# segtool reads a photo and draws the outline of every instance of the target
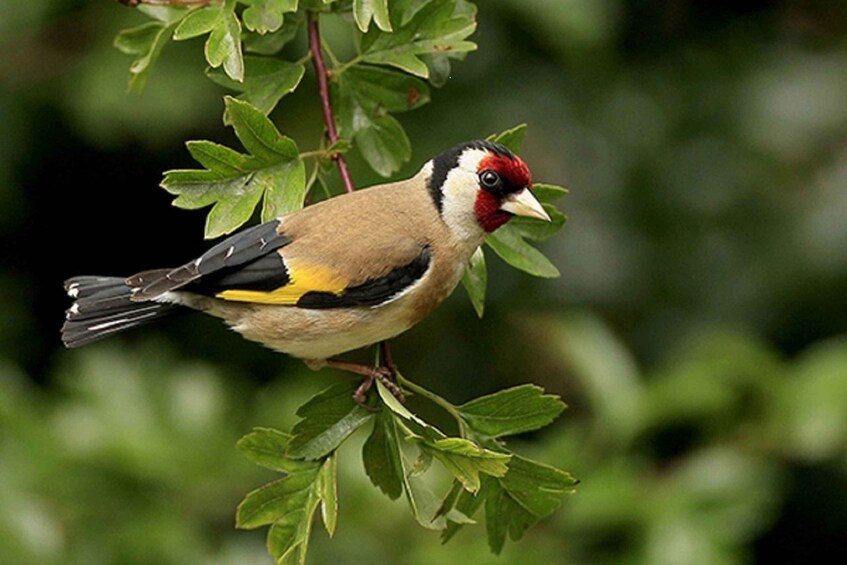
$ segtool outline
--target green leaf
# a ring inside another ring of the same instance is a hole
[[[521,506],[534,515],[540,518],[550,514],[559,507],[564,496],[572,494],[578,481],[568,473],[557,468],[516,455],[510,460],[508,473],[499,480],[500,484]]]
[[[560,276],[558,269],[538,250],[526,242],[519,231],[507,224],[488,236],[486,241],[499,257],[509,264],[532,275],[545,278],[554,278]]]
[[[475,250],[463,275],[462,283],[475,310],[479,318],[483,318],[487,281],[487,271],[484,253],[481,247]]]
[[[449,472],[470,492],[477,492],[480,487],[480,473],[497,477],[504,476],[508,469],[507,465],[512,455],[485,449],[468,440],[459,438],[444,438],[433,441],[427,441],[420,437],[419,446],[440,461]]]
[[[392,32],[391,22],[389,17],[388,0],[353,0],[353,13],[356,24],[360,31],[364,33],[368,31],[372,19],[380,29],[386,32]]]
[[[296,412],[302,418],[292,429],[292,438],[288,445],[287,455],[291,458],[312,460],[322,458],[336,449],[346,438],[367,421],[373,417],[373,413],[369,412],[357,404],[352,396],[357,383],[342,382],[327,389],[310,400]]]
[[[530,218],[518,217],[510,219],[509,226],[519,232],[522,237],[536,241],[545,241],[560,231],[568,218],[554,206],[551,202],[567,193],[566,189],[558,186],[540,183],[533,183],[532,192],[541,203],[551,219],[549,223]]]
[[[327,532],[330,537],[333,537],[337,524],[338,503],[337,482],[337,457],[334,453],[323,462],[317,477],[317,484],[316,488],[320,502],[322,518]]]
[[[408,0],[405,4],[405,9],[401,12],[400,21],[401,26],[406,26],[424,6],[433,0]]]
[[[526,135],[527,128],[527,124],[522,123],[506,131],[488,136],[488,140],[502,145],[515,153],[519,153]]]
[[[564,496],[572,494],[577,481],[569,474],[558,469],[514,455],[509,463],[509,471],[504,477],[496,479],[488,479],[484,487],[486,496],[485,503],[486,522],[489,545],[493,553],[501,553],[507,533],[512,540],[519,540],[528,528],[558,508]]]
[[[489,546],[491,551],[496,554],[501,553],[508,533],[513,541],[520,539],[529,527],[537,522],[538,518],[520,506],[499,484],[495,483],[485,500],[486,527]]]
[[[442,530],[448,525],[445,517],[437,515],[441,505],[441,501],[433,492],[420,474],[412,472],[413,467],[401,453],[401,460],[403,464],[403,485],[410,508],[417,522],[426,529]]]
[[[567,194],[567,189],[559,186],[542,183],[533,183],[532,192],[542,203],[549,203]]]
[[[225,87],[243,93],[237,98],[248,103],[266,115],[272,111],[282,97],[294,91],[299,84],[305,72],[304,66],[268,57],[244,56],[245,72],[243,83],[229,78],[221,69],[208,69],[207,74],[211,80]]]
[[[419,434],[431,439],[436,439],[446,437],[438,429],[430,425],[408,410],[405,405],[401,404],[385,386],[378,380],[376,381],[378,394],[384,406],[407,422],[414,424]]]
[[[314,496],[315,483],[320,467],[320,463],[313,463],[307,468],[299,472],[291,473],[250,492],[238,506],[236,516],[236,527],[244,529],[252,529],[273,523],[288,516],[289,514],[303,511],[309,499]]]
[[[373,170],[382,176],[387,177],[399,170],[401,166],[411,158],[411,143],[402,127],[396,119],[389,115],[385,115],[372,120],[370,127],[360,130],[355,137],[356,146]]]
[[[267,537],[267,548],[278,564],[304,565],[305,562],[314,514],[320,502],[314,482],[298,496],[289,497],[290,502],[285,514],[272,524]]]
[[[524,217],[514,217],[509,222],[510,228],[516,231],[524,238],[535,241],[544,241],[554,236],[559,232],[566,221],[566,216],[559,211],[553,204],[543,203],[543,207],[550,217],[551,221],[540,221],[536,219]]]
[[[543,388],[530,384],[524,384],[472,400],[457,407],[463,419],[476,433],[493,438],[523,433],[541,428],[548,425],[567,407],[556,395],[545,394]]]
[[[277,31],[284,24],[284,13],[296,12],[298,2],[295,0],[249,0],[249,6],[243,11],[242,16],[245,27],[260,34]]]
[[[207,218],[206,237],[212,238],[231,232],[249,220],[260,200],[264,197],[263,216],[265,220],[288,213],[301,207],[305,196],[305,168],[295,143],[281,134],[263,113],[245,102],[225,97],[225,119],[251,155],[245,155],[226,147],[206,141],[192,141],[187,144],[189,151],[207,169],[203,170],[176,170],[166,172],[161,186],[178,197],[172,203],[178,207],[192,209],[213,206]]]
[[[286,456],[286,449],[291,436],[275,429],[257,427],[238,441],[236,445],[240,452],[257,465],[273,470],[286,473],[296,473],[313,469],[314,463],[292,460]]]
[[[153,67],[176,24],[165,24],[157,22],[150,22],[140,26],[120,32],[114,42],[115,47],[124,53],[137,56],[130,67],[130,76],[129,85],[130,89],[138,92],[142,91]]]
[[[222,24],[224,17],[223,4],[217,4],[190,11],[182,20],[176,28],[173,35],[174,40],[180,41],[204,35],[209,33]]]
[[[216,68],[221,66],[229,77],[240,82],[244,80],[244,65],[241,44],[241,24],[234,12],[235,0],[227,0],[223,6],[223,16],[211,31],[205,46],[205,57],[210,66]]]
[[[224,123],[233,127],[238,138],[247,150],[262,163],[270,164],[282,159],[289,161],[296,159],[299,155],[297,147],[293,140],[280,134],[269,118],[249,103],[230,97],[225,97]]]
[[[140,3],[135,9],[151,18],[167,24],[176,23],[186,15],[192,9],[185,7],[155,5]]]
[[[475,7],[468,2],[453,0],[433,0],[421,6],[417,5],[412,15],[408,20],[409,8],[397,3],[391,5],[391,24],[394,31],[390,33],[372,28],[362,39],[362,56],[364,61],[375,64],[392,66],[423,78],[429,78],[429,70],[421,55],[436,53],[444,55],[469,52],[476,49],[476,44],[464,40],[476,30]]]
[[[278,30],[262,34],[248,30],[242,32],[242,37],[243,47],[245,51],[263,55],[276,55],[286,45],[297,36],[298,31],[306,19],[305,12],[296,12],[285,16],[283,24]]]
[[[363,446],[362,454],[365,470],[372,483],[393,500],[398,498],[403,492],[403,471],[396,426],[392,413],[388,410],[382,410],[375,416],[373,430]]]
[[[448,523],[441,536],[441,542],[446,543],[466,524],[468,520],[454,519],[450,516],[464,517],[469,520],[485,502],[492,485],[496,484],[491,478],[487,479],[483,477],[481,481],[481,486],[478,492],[472,493],[464,489],[459,481],[455,481],[453,488],[444,502],[439,512],[448,518]],[[454,494],[457,490],[459,494]]]
[[[402,127],[389,113],[412,110],[430,101],[429,89],[424,81],[392,70],[365,65],[356,65],[339,74],[336,81],[336,105],[341,136],[355,141],[357,147],[371,167],[381,175],[388,176],[397,171],[411,156],[411,144]]]

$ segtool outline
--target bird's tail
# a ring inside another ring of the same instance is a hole
[[[69,279],[65,283],[65,289],[69,296],[75,300],[66,313],[66,320],[61,331],[62,340],[67,347],[78,347],[128,329],[147,324],[168,316],[188,310],[180,305],[166,302],[148,301],[139,302],[132,300],[133,288],[127,285],[125,278],[113,277],[83,276]]]

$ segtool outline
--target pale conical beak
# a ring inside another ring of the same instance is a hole
[[[517,192],[507,196],[500,207],[501,210],[520,216],[534,218],[550,222],[552,220],[541,204],[527,187]]]

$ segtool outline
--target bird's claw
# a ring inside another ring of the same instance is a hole
[[[405,403],[405,396],[400,387],[396,381],[396,374],[391,368],[382,366],[370,368],[364,379],[354,393],[353,397],[357,404],[368,411],[377,411],[377,409],[367,404],[367,394],[373,386],[374,382],[379,381],[400,403]]]

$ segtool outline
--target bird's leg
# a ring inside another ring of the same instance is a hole
[[[405,403],[405,397],[396,380],[396,372],[387,342],[383,341],[380,345],[382,364],[376,367],[331,359],[325,361],[325,365],[341,370],[361,375],[364,379],[353,395],[355,401],[364,408],[371,409],[366,403],[366,396],[376,380],[382,383],[400,403]]]

